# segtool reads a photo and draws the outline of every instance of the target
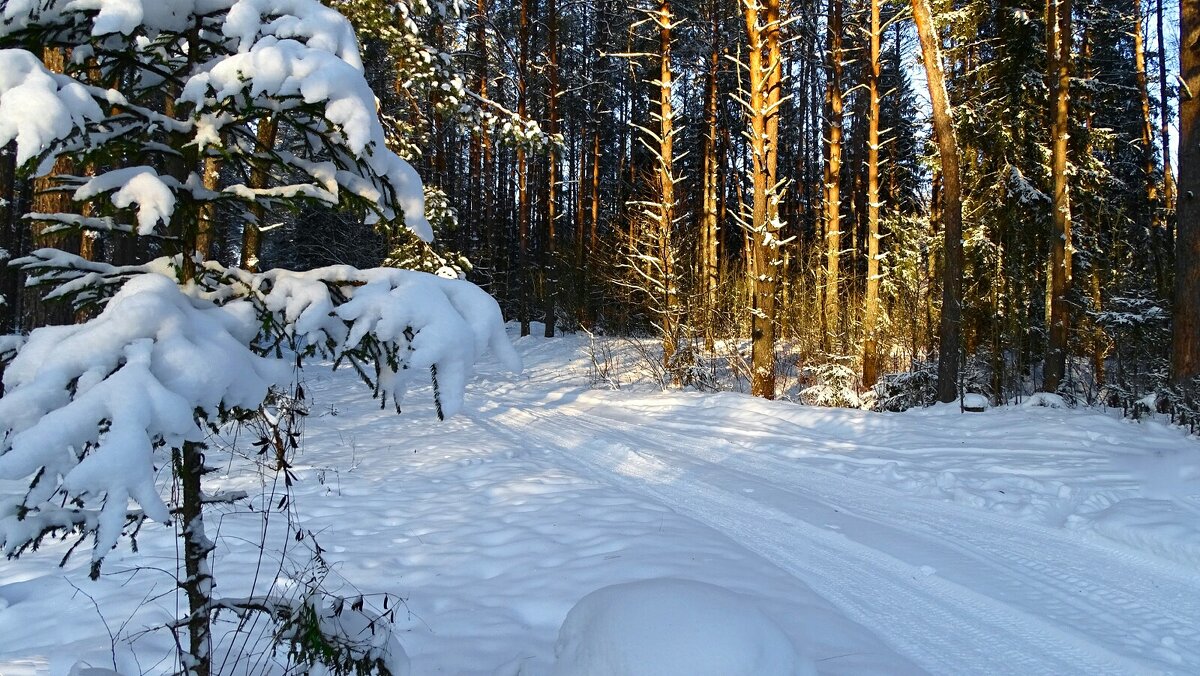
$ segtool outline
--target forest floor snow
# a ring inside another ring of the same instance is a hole
[[[527,371],[516,377],[485,366],[468,389],[464,414],[437,424],[427,388],[411,391],[403,415],[381,410],[352,372],[309,367],[305,376],[312,407],[286,510],[276,511],[283,487],[237,458],[209,478],[211,489],[248,490],[256,509],[214,510],[207,523],[219,550],[214,571],[221,595],[294,589],[306,575],[324,575],[326,588],[382,609],[382,594],[392,595],[396,630],[416,674],[547,674],[553,669],[559,626],[577,601],[603,586],[656,578],[673,578],[718,585],[753,603],[822,674],[1077,674],[1200,673],[1200,445],[1177,429],[1122,420],[1109,411],[1006,406],[971,415],[949,406],[897,414],[805,407],[732,393],[661,392],[650,387],[594,390],[585,338],[517,338]],[[86,553],[55,567],[71,543],[54,543],[0,566],[0,676],[67,673],[77,661],[130,674],[171,671],[174,641],[166,630],[146,630],[181,613],[171,580],[177,553],[172,529],[148,523],[139,536],[137,554],[124,543],[110,556],[100,581],[88,581]],[[260,628],[225,637],[217,647],[219,673],[272,673],[267,639]],[[311,562],[312,542],[320,543],[323,566]]]

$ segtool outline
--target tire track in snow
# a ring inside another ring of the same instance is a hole
[[[1153,673],[1150,669],[997,600],[936,576],[923,575],[920,568],[807,522],[796,510],[750,498],[714,483],[713,478],[737,482],[741,474],[720,466],[708,472],[695,461],[662,447],[664,439],[680,440],[681,436],[652,430],[637,435],[614,428],[614,421],[588,421],[560,407],[542,412],[503,408],[490,416],[501,432],[517,442],[535,440],[628,491],[651,498],[713,528],[799,578],[855,619],[932,672],[953,674],[974,673]],[[638,446],[652,448],[683,461],[668,464],[629,445],[591,439],[600,436],[608,439],[623,433]],[[692,452],[712,437],[683,439]],[[774,483],[752,475],[753,483],[771,487]]]

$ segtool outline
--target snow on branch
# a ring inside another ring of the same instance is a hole
[[[202,203],[235,199],[272,209],[278,201],[316,200],[358,210],[369,222],[401,220],[424,241],[434,235],[425,215],[423,186],[414,168],[389,148],[374,94],[366,81],[353,25],[340,13],[313,0],[14,0],[0,4],[0,33],[13,43],[76,44],[62,74],[50,72],[34,54],[20,49],[0,50],[0,144],[17,141],[18,162],[26,173],[46,175],[60,154],[135,157],[150,149],[193,162],[173,169],[169,180],[146,167],[120,168],[137,186],[95,185],[105,177],[62,176],[60,182],[92,185],[73,194],[76,202],[91,202],[97,217],[138,204],[137,233],[144,235],[169,224],[175,209],[196,210]],[[266,177],[290,183],[292,165],[270,147],[262,151],[232,152],[224,146],[253,138],[256,124],[273,116],[281,128],[277,144],[285,149],[290,145],[315,166],[327,163],[333,169],[298,185],[201,186],[195,156],[222,155],[227,176],[248,176],[266,160]],[[159,113],[163,91],[180,92],[170,116]],[[105,224],[100,221],[67,221],[48,215],[50,222],[84,228]],[[110,190],[118,190],[109,200],[96,199]],[[169,131],[169,144],[163,145],[163,130]],[[109,88],[117,73],[119,90]]]
[[[156,450],[161,447],[178,448],[185,442],[202,443],[209,432],[204,423],[225,410],[257,408],[273,384],[285,381],[289,372],[280,361],[261,358],[246,347],[257,330],[252,304],[238,301],[221,306],[189,297],[169,278],[146,273],[130,279],[110,301],[98,317],[83,324],[36,329],[3,374],[6,393],[0,401],[0,426],[5,433],[0,452],[0,479],[19,480],[34,476],[31,488],[18,505],[0,505],[0,543],[8,555],[23,545],[28,525],[21,522],[47,514],[59,518],[64,497],[81,508],[98,509],[95,517],[72,525],[95,533],[93,561],[100,561],[116,543],[125,524],[130,499],[155,521],[168,522],[171,514],[155,486]]]
[[[16,162],[21,165],[49,150],[54,144],[83,129],[87,123],[105,117],[101,108],[91,97],[86,87],[67,76],[51,73],[35,55],[22,49],[1,49],[0,54],[0,146],[16,141],[17,148]],[[50,170],[54,157],[43,158],[37,173],[44,173]]]
[[[208,271],[235,276],[274,318],[279,337],[293,340],[293,348],[312,350],[357,366],[366,361],[375,371],[372,385],[383,402],[399,409],[407,385],[415,374],[434,370],[437,402],[441,415],[450,416],[461,410],[466,383],[476,362],[489,350],[500,363],[513,372],[520,372],[523,365],[505,335],[500,307],[486,292],[466,280],[448,279],[422,272],[384,268],[361,270],[347,266],[332,266],[305,272],[278,270],[252,274],[208,264]]]
[[[175,196],[173,190],[179,188],[178,181],[170,177],[161,177],[152,167],[136,166],[111,171],[92,178],[74,192],[73,200],[83,201],[106,192],[112,192],[111,203],[120,210],[137,203],[137,234],[142,235],[152,234],[156,225],[169,223],[175,207]]]
[[[374,394],[398,407],[412,375],[433,372],[438,414],[453,415],[462,408],[466,383],[474,366],[489,349],[504,366],[518,373],[522,364],[506,337],[499,305],[481,289],[468,282],[419,272],[383,268],[367,270],[338,266],[303,272],[276,270],[255,274],[207,263],[195,282],[181,288],[174,279],[176,265],[167,258],[132,267],[110,266],[47,249],[18,262],[58,284],[52,296],[80,294],[91,304],[102,301],[96,294],[113,293],[97,317],[83,324],[40,328],[32,332],[4,373],[5,396],[0,399],[0,479],[31,481],[29,492],[16,501],[0,499],[0,546],[8,556],[17,554],[35,538],[55,529],[95,536],[93,561],[98,563],[115,544],[128,522],[130,500],[150,519],[166,523],[171,516],[155,482],[162,452],[189,443],[203,444],[212,426],[260,406],[272,387],[284,385],[290,377],[290,361],[281,358],[283,344],[307,354],[320,354],[374,369]]]
[[[314,0],[240,0],[231,7],[222,28],[223,35],[238,40],[238,52],[248,51],[262,37],[269,36],[280,39],[297,39],[315,48],[332,54],[361,72],[363,68],[356,35],[352,26],[342,14]]]

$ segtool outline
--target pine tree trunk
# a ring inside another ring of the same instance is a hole
[[[1165,243],[1165,226],[1159,206],[1158,185],[1155,173],[1156,151],[1146,69],[1141,8],[1141,0],[1133,0],[1133,28],[1132,32],[1136,80],[1141,111],[1141,132],[1143,177],[1146,194],[1146,206],[1149,222],[1143,222],[1150,234],[1152,263],[1155,275],[1155,285],[1161,295],[1166,296],[1167,268],[1164,259],[1167,254]]]
[[[1051,0],[1049,6],[1053,8],[1053,36],[1048,47],[1048,55],[1052,57],[1053,77],[1052,175],[1054,184],[1050,270],[1049,337],[1044,369],[1043,390],[1050,392],[1057,390],[1065,376],[1069,320],[1066,298],[1071,282],[1071,210],[1067,169],[1067,159],[1069,127],[1069,93],[1071,66],[1072,32],[1072,0]]]
[[[208,676],[211,672],[211,644],[209,606],[212,596],[212,578],[208,557],[214,547],[206,536],[203,519],[203,496],[201,480],[205,471],[202,445],[186,441],[181,449],[175,453],[176,471],[180,485],[181,502],[179,512],[184,543],[185,577],[179,584],[187,596],[189,613],[186,624],[188,632],[188,654],[184,656],[183,672],[189,676]]]
[[[544,316],[544,337],[554,337],[556,320],[556,301],[559,282],[556,276],[556,229],[558,213],[559,148],[552,143],[547,154],[546,233],[542,263]],[[558,107],[559,85],[558,46],[558,13],[556,0],[547,0],[547,69],[548,81],[547,104],[547,132],[552,135],[559,134]]]
[[[672,232],[675,216],[674,134],[674,115],[672,98],[673,76],[671,57],[671,45],[673,17],[669,0],[660,0],[655,19],[659,32],[659,69],[658,90],[659,145],[657,152],[659,199],[659,211],[655,219],[656,232],[653,236],[661,285],[659,303],[664,366],[670,372],[678,345],[679,331],[678,301],[675,274],[675,253]]]
[[[267,187],[269,180],[269,170],[270,162],[265,156],[274,150],[278,127],[278,119],[273,115],[260,119],[256,135],[256,152],[265,155],[253,161],[250,179],[250,189],[262,189]],[[261,247],[261,228],[264,224],[265,214],[263,207],[257,204],[252,207],[253,220],[243,226],[240,268],[253,272],[258,270]]]
[[[748,241],[754,270],[750,281],[751,301],[751,391],[753,395],[771,399],[775,398],[775,308],[779,255],[779,179],[777,175],[779,113],[781,100],[782,63],[778,0],[743,0],[749,50],[746,66],[749,92],[747,113],[750,130],[749,136],[754,194]]]
[[[590,193],[590,214],[588,240],[588,254],[585,266],[587,276],[586,299],[588,320],[590,325],[594,325],[598,317],[595,287],[596,269],[596,259],[599,253],[600,187],[600,133],[598,129],[593,133],[592,146]]]
[[[210,260],[212,256],[212,246],[216,225],[216,204],[210,201],[201,206],[199,212],[195,252],[204,261]],[[222,160],[219,156],[209,156],[204,159],[202,181],[204,189],[215,193],[219,188],[219,179]]]
[[[518,317],[520,324],[520,336],[528,336],[531,331],[531,272],[529,268],[529,248],[531,213],[531,206],[528,191],[528,168],[525,148],[519,145],[516,152],[518,191],[518,242],[517,273],[519,282],[518,289]],[[529,69],[530,38],[529,31],[529,0],[521,0],[518,37],[519,45],[519,56],[517,86],[518,94],[518,117],[526,120],[528,109],[527,92]]]
[[[1176,244],[1172,360],[1171,376],[1174,382],[1182,383],[1200,375],[1200,114],[1200,29],[1200,4],[1193,0],[1183,0],[1180,4],[1180,77],[1183,83],[1180,95],[1180,123],[1177,222],[1178,233]]]
[[[942,309],[939,332],[938,401],[951,402],[957,399],[961,336],[963,256],[962,249],[962,204],[958,144],[945,79],[939,39],[934,26],[929,0],[912,0],[914,21],[919,36],[933,114],[933,125],[941,162],[940,204],[938,211],[944,238],[945,259],[943,268]]]
[[[840,282],[841,226],[840,209],[841,203],[840,184],[842,156],[843,95],[841,90],[843,67],[842,41],[843,21],[843,0],[829,0],[829,76],[827,90],[829,118],[828,123],[828,162],[825,175],[825,224],[826,264],[824,294],[824,324],[827,330],[822,342],[827,351],[839,350],[842,342],[840,298]]]
[[[469,198],[469,211],[468,220],[476,232],[490,232],[493,226],[491,222],[485,219],[485,204],[488,187],[484,174],[484,147],[491,144],[487,134],[482,128],[471,135],[468,162],[471,188]],[[488,95],[488,83],[487,78],[488,58],[486,34],[488,0],[477,0],[475,9],[473,39],[475,52],[474,67],[475,90],[481,99],[486,99]],[[488,255],[495,255],[490,250]]]
[[[863,387],[872,387],[878,378],[878,341],[877,332],[879,309],[879,290],[881,277],[879,247],[880,237],[879,154],[879,128],[880,106],[879,84],[880,70],[880,43],[881,33],[879,0],[871,0],[870,60],[868,66],[868,87],[869,103],[867,176],[868,226],[868,252],[865,307],[863,318],[863,355],[862,359]]]
[[[717,135],[718,89],[717,78],[720,60],[718,14],[714,3],[709,7],[712,14],[712,41],[707,74],[705,111],[706,133],[704,141],[703,156],[702,217],[700,236],[701,243],[698,269],[705,316],[704,337],[705,347],[710,353],[714,348],[718,282],[717,242],[719,237],[717,200],[718,184],[717,161]]]
[[[15,157],[16,152],[14,143],[0,149],[0,247],[12,257],[22,254],[18,245],[20,240],[19,233],[24,224],[16,217],[18,195]],[[18,331],[19,306],[17,270],[9,266],[6,261],[0,261],[0,294],[7,300],[0,305],[0,333],[9,334]],[[0,365],[0,377],[3,372],[3,365]]]
[[[50,174],[33,179],[33,190],[32,211],[36,213],[72,213],[75,209],[68,190],[58,190],[60,183],[56,176],[74,174],[75,166],[70,157],[62,156],[55,162]],[[48,288],[24,287],[24,316],[21,329],[28,330],[48,325],[70,324],[74,322],[74,314],[67,303],[44,300]],[[32,221],[29,227],[33,249],[46,248],[71,249],[70,238],[66,232],[47,232],[52,223]],[[43,64],[52,73],[65,73],[67,55],[64,49],[56,47],[45,47],[42,51]]]

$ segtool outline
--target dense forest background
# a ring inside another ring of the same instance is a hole
[[[427,214],[438,235],[431,248],[395,225],[376,228],[316,206],[269,224],[240,212],[214,213],[205,255],[246,268],[389,264],[463,273],[495,296],[524,332],[584,329],[612,335],[654,335],[661,338],[663,374],[677,384],[702,384],[715,359],[738,367],[757,394],[774,397],[780,364],[811,380],[838,380],[859,393],[874,387],[877,408],[895,408],[977,392],[999,402],[1042,389],[1087,402],[1134,407],[1147,396],[1186,417],[1192,410],[1186,385],[1196,373],[1193,329],[1180,329],[1172,368],[1172,327],[1190,293],[1177,271],[1176,185],[1173,156],[1179,50],[1174,7],[1159,0],[978,0],[887,2],[880,0],[661,0],[657,2],[536,0],[435,3],[376,0],[329,0],[356,23],[368,73],[397,150],[414,162],[427,186]],[[0,243],[14,258],[40,246],[67,246],[90,258],[118,263],[140,260],[163,242],[114,234],[48,234],[16,214],[70,210],[70,193],[52,177],[22,180],[8,151],[0,176],[7,198]],[[75,317],[27,290],[18,270],[3,271],[4,331],[18,331]],[[267,119],[258,126],[261,145],[273,146],[276,132]],[[45,47],[45,63],[63,68],[64,50]],[[205,162],[206,181],[221,184],[218,158]]]

